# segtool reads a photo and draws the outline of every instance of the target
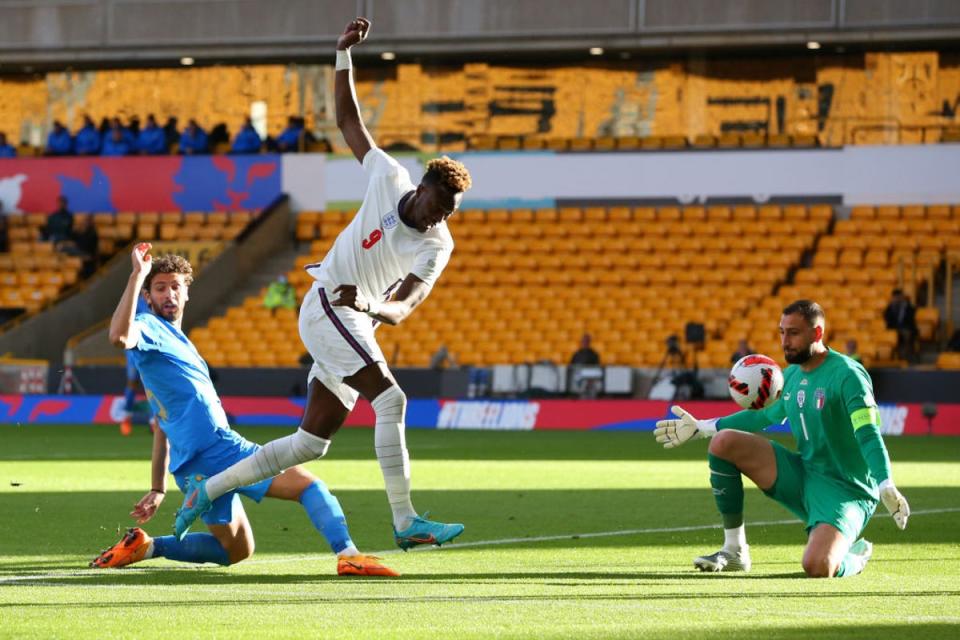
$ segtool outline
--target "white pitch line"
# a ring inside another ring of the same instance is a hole
[[[451,543],[450,550],[479,547],[513,544],[525,544],[566,540],[699,531],[719,529],[723,526],[716,522],[715,524],[659,528],[649,528],[531,537],[506,538],[458,543]],[[0,578],[0,584],[50,579],[85,577],[101,575],[131,575],[152,571],[146,567],[130,567],[121,572],[84,569],[23,576],[16,576]],[[320,554],[306,554],[294,556],[286,555],[281,558],[263,558],[243,562],[242,566],[290,563],[303,560],[329,560],[333,556],[329,552]],[[960,507],[918,510],[911,513],[911,518],[917,516],[960,512]],[[750,527],[801,524],[797,519],[749,522]],[[386,550],[367,552],[378,556],[402,553],[400,549],[394,548]],[[443,550],[434,546],[420,546],[410,550],[419,552]],[[175,567],[164,567],[164,570],[198,570],[198,565]]]

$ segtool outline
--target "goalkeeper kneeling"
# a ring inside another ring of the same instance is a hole
[[[869,375],[859,363],[823,345],[824,317],[822,308],[812,301],[797,301],[784,309],[779,328],[787,366],[784,372],[784,391],[779,401],[759,411],[745,410],[720,419],[698,420],[677,405],[671,409],[676,418],[657,422],[655,438],[667,448],[677,447],[692,439],[712,438],[708,448],[711,487],[726,530],[724,544],[718,552],[694,559],[694,566],[703,571],[750,571],[751,563],[743,521],[744,494],[742,476],[746,475],[766,494],[794,513],[804,524],[809,537],[801,565],[809,577],[853,576],[863,571],[872,553],[872,544],[860,537],[881,499],[900,530],[905,529],[910,511],[907,501],[894,485],[888,455],[880,433],[880,420]],[[797,452],[753,433],[787,420],[797,445]]]

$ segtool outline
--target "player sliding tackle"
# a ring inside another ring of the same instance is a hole
[[[449,259],[454,244],[444,221],[458,209],[464,192],[472,186],[469,174],[463,165],[446,157],[430,161],[419,185],[412,184],[408,172],[374,143],[361,118],[352,79],[350,48],[366,39],[371,23],[358,17],[347,25],[337,44],[335,87],[337,121],[345,140],[368,176],[368,187],[362,206],[321,263],[306,267],[316,281],[304,299],[299,318],[300,337],[315,361],[308,375],[308,400],[299,430],[291,435],[271,442],[253,456],[208,479],[192,479],[187,497],[176,518],[175,533],[181,536],[210,503],[229,490],[268,478],[294,465],[323,457],[360,394],[370,400],[376,415],[374,442],[392,512],[395,541],[404,550],[419,544],[443,544],[463,532],[463,525],[432,522],[418,515],[411,503],[409,459],[405,441],[404,417],[407,398],[394,379],[373,334],[377,323],[399,324],[427,297]]]
[[[137,244],[132,253],[132,273],[111,322],[109,335],[113,344],[126,350],[142,378],[152,410],[158,418],[160,428],[154,432],[151,490],[135,505],[131,514],[140,525],[152,518],[166,495],[167,464],[182,490],[189,476],[219,472],[233,463],[255,454],[260,448],[230,429],[205,363],[181,329],[182,317],[192,279],[192,266],[181,256],[165,255],[155,260],[149,255],[150,243]],[[240,493],[259,502],[264,496],[300,502],[315,527],[324,535],[338,557],[338,574],[398,576],[375,557],[361,555],[350,537],[341,505],[322,482],[301,467],[292,467],[276,477],[238,488],[219,497],[202,517],[211,533],[193,533],[182,538],[171,536],[153,538],[140,528],[130,528],[120,541],[91,561],[91,566],[99,568],[119,567],[157,557],[196,563],[234,564],[252,555],[254,547],[253,531],[239,498]],[[138,313],[136,299],[144,300],[150,309]]]
[[[859,537],[881,499],[899,528],[905,529],[910,511],[907,501],[894,485],[888,455],[879,431],[880,419],[869,375],[859,363],[824,346],[825,317],[822,308],[814,302],[802,300],[785,307],[780,323],[781,341],[788,367],[784,373],[784,390],[780,400],[763,410],[739,412],[720,419],[698,420],[678,406],[671,410],[679,418],[657,422],[655,438],[667,448],[677,447],[691,439],[712,437],[708,450],[711,485],[725,530],[725,543],[719,552],[694,559],[695,566],[703,571],[749,571],[751,563],[743,521],[743,473],[765,493],[798,516],[807,528],[808,540],[801,565],[809,577],[853,576],[862,571],[870,557],[873,545]],[[797,443],[797,453],[752,433],[786,420]]]

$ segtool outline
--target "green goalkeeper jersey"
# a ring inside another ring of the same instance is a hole
[[[873,500],[878,500],[878,484],[890,476],[888,455],[879,434],[880,418],[869,375],[860,363],[831,349],[822,364],[806,373],[797,365],[788,366],[784,372],[784,388],[780,400],[766,409],[759,411],[743,411],[720,420],[717,427],[756,431],[787,419],[805,468]]]

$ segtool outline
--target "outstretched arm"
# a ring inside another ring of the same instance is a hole
[[[366,154],[375,144],[361,117],[353,79],[350,52],[352,46],[361,42],[367,37],[370,27],[370,21],[362,17],[358,17],[346,26],[344,32],[337,40],[337,56],[335,78],[335,98],[337,125],[341,132],[345,141],[357,159],[361,164]]]
[[[154,436],[151,465],[151,490],[137,502],[130,514],[140,525],[151,519],[164,499],[166,490],[166,472],[169,461],[169,450],[167,438],[162,430],[157,426]]]
[[[140,294],[145,281],[150,271],[152,259],[148,252],[152,245],[148,243],[139,243],[134,248],[132,254],[132,271],[120,301],[112,317],[109,332],[109,339],[113,345],[126,349],[131,349],[135,347],[139,339],[139,331],[134,322],[137,298]]]

